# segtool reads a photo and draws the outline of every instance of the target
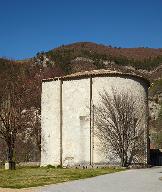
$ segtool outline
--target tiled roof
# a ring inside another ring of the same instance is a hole
[[[124,76],[138,78],[144,81],[149,85],[150,85],[150,84],[149,80],[141,76],[134,73],[122,73],[124,72],[109,70],[101,69],[99,70],[95,70],[79,72],[64,76],[52,78],[41,80],[44,81],[54,81],[59,79],[64,81],[65,80],[70,80],[84,78],[91,77],[110,76]]]

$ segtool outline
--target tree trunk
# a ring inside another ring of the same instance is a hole
[[[127,167],[128,165],[127,159],[128,159],[126,154],[125,156],[123,151],[122,153],[121,158],[121,166],[123,167]]]
[[[8,170],[14,170],[15,168],[15,162],[13,161],[14,147],[10,144],[12,143],[8,143],[7,156],[7,162],[5,164],[5,169]]]
[[[13,159],[13,150],[12,146],[9,146],[8,149],[8,158],[7,156],[8,161],[12,161]]]

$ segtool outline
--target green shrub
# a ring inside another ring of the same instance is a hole
[[[53,169],[57,167],[54,166],[49,164],[49,165],[46,166],[47,169],[53,168]]]
[[[58,165],[57,168],[62,168],[62,166],[60,165]]]

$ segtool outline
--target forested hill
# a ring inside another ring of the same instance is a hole
[[[35,69],[37,73],[41,68],[41,73],[46,73],[47,75],[47,77],[53,75],[67,74],[80,71],[87,70],[105,68],[117,68],[120,70],[124,70],[129,69],[135,71],[141,71],[145,74],[149,75],[149,78],[157,79],[157,78],[161,77],[162,71],[162,48],[157,49],[140,47],[138,48],[126,48],[107,46],[99,44],[88,42],[81,42],[68,45],[63,45],[47,52],[41,52],[36,54],[36,56],[30,59],[19,61],[9,61],[6,59],[0,59],[0,73],[6,72],[7,68],[10,64],[14,64],[14,68],[21,68],[21,70],[29,71]],[[51,74],[47,74],[47,73],[52,70]],[[48,71],[49,67],[51,69]]]
[[[140,47],[138,48],[128,48],[114,47],[97,44],[88,42],[83,42],[79,43],[76,43],[65,46],[63,45],[60,47],[47,52],[50,57],[55,58],[55,56],[61,52],[65,55],[67,54],[69,59],[69,60],[74,59],[79,56],[91,59],[95,61],[102,60],[114,61],[116,64],[126,66],[124,65],[129,65],[133,66],[138,69],[142,69],[151,70],[157,67],[161,63],[162,65],[162,48],[158,49]]]
[[[55,65],[59,65],[60,68],[66,73],[71,73],[80,71],[96,69],[105,68],[109,68],[121,70],[132,70],[137,72],[141,72],[149,78],[154,79],[161,77],[162,71],[162,49],[142,48],[125,48],[106,46],[93,43],[85,42],[80,43],[76,43],[64,46],[64,45],[47,52],[42,52],[37,54],[36,61],[39,57],[43,62],[44,64],[46,59],[47,66]]]

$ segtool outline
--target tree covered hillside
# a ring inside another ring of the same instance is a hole
[[[70,62],[78,57],[83,57],[92,60],[94,64],[97,68],[100,68],[104,66],[103,62],[101,61],[109,61],[114,63],[120,66],[131,66],[135,68],[136,69],[144,69],[149,71],[154,69],[162,64],[162,49],[140,48],[127,48],[115,47],[100,45],[93,43],[85,42],[81,42],[83,43],[76,43],[69,45],[65,46],[63,45],[60,47],[52,50],[48,52],[46,52],[46,55],[52,60],[56,62],[61,62],[63,69],[65,66],[62,64],[66,64],[66,68],[69,63],[72,63]]]

